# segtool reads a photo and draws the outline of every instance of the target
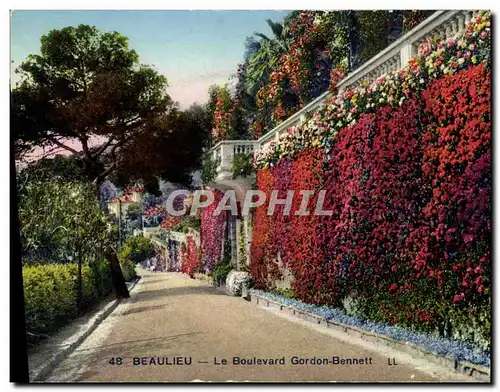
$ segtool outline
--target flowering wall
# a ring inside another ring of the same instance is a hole
[[[294,202],[290,217],[265,215],[267,206],[257,208],[254,225],[251,271],[256,288],[270,290],[279,276],[278,259],[291,270],[295,279],[292,286],[295,297],[308,302],[340,305],[342,299],[349,296],[359,301],[360,313],[371,319],[445,333],[448,324],[452,323],[457,339],[489,342],[491,273],[491,130],[489,50],[489,22],[486,16],[474,18],[464,37],[446,44],[430,43],[428,48],[420,48],[421,56],[411,61],[410,68],[378,80],[374,85],[346,92],[335,98],[303,127],[295,127],[279,142],[257,156],[257,186],[270,196],[270,190],[324,189],[327,193],[325,208],[334,212],[332,216],[293,216],[299,206]],[[477,331],[460,333],[461,327],[473,321]],[[314,209],[315,201],[312,197],[309,209]]]
[[[191,235],[187,235],[187,244],[183,245],[183,252],[184,250],[183,256],[181,272],[188,274],[192,278],[194,278],[194,274],[200,266],[200,249],[196,245],[194,237]]]
[[[357,123],[341,130],[324,165],[322,151],[318,149],[303,150],[295,160],[283,159],[272,168],[258,170],[257,179],[258,187],[269,195],[271,189],[292,189],[297,193],[302,189],[326,189],[325,209],[334,211],[332,216],[293,216],[301,199],[294,201],[290,217],[266,215],[266,205],[257,209],[252,247],[252,275],[257,288],[272,289],[274,280],[279,279],[278,258],[292,271],[295,279],[292,288],[296,297],[307,302],[339,305],[343,298],[350,295],[370,299],[367,315],[387,322],[433,328],[450,319],[450,309],[466,309],[473,313],[488,308],[491,268],[490,252],[491,218],[491,172],[490,75],[484,63],[434,81],[418,96],[410,97],[400,108],[382,107],[374,113],[362,115]],[[314,209],[315,201],[312,197],[308,209]]]
[[[186,242],[180,242],[172,239],[168,239],[166,245],[155,244],[156,257],[147,265],[154,266],[156,271],[183,272],[194,278],[194,273],[200,268],[201,262],[201,249],[198,245],[194,235],[190,233],[186,235]]]
[[[329,98],[325,104],[315,112],[310,120],[302,125],[292,127],[277,140],[256,151],[255,156],[255,164],[257,168],[270,167],[286,157],[295,157],[303,149],[313,147],[329,148],[340,130],[357,122],[362,114],[375,112],[378,108],[389,105],[395,108],[402,106],[412,93],[422,93],[429,83],[444,76],[453,74],[483,62],[489,63],[491,56],[490,38],[491,34],[489,14],[485,12],[483,15],[474,17],[468,24],[466,32],[446,42],[431,40],[423,42],[418,49],[418,55],[411,59],[405,68],[380,77],[372,83],[349,89]]]
[[[209,274],[211,273],[215,265],[221,261],[224,236],[227,222],[227,211],[223,211],[215,217],[214,212],[224,193],[214,189],[214,201],[210,206],[206,207],[201,210],[201,246],[203,255],[202,264],[203,272]]]
[[[214,143],[226,139],[231,128],[231,121],[234,103],[231,98],[228,88],[225,86],[218,88],[217,94],[216,103],[213,121],[214,128],[212,130],[212,136]]]

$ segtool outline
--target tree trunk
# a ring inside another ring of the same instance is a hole
[[[110,263],[113,287],[117,298],[128,298],[130,297],[121,268],[118,258],[115,251],[111,248],[109,248],[106,253],[106,257]],[[89,178],[94,185],[96,189],[96,196],[100,204],[100,188],[104,180],[104,176],[99,175],[97,176],[92,171],[88,172]]]
[[[117,298],[129,298],[130,296],[127,286],[126,286],[123,274],[115,251],[111,250],[107,252],[107,257],[110,263],[111,268],[112,282],[115,293]]]

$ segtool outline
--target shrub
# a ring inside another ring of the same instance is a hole
[[[31,332],[38,333],[46,333],[56,330],[78,316],[77,289],[78,264],[50,264],[27,266],[23,267],[23,279],[25,303],[26,329]],[[92,268],[87,264],[82,265],[82,297],[81,302],[82,310],[88,309],[94,302],[111,291],[111,274],[107,260],[93,264]]]
[[[122,271],[125,281],[129,281],[133,280],[136,276],[135,265],[132,260],[131,256],[132,252],[131,248],[125,245],[122,250],[117,254],[118,258]]]
[[[240,296],[243,288],[249,288],[251,283],[251,278],[248,272],[232,270],[228,274],[226,278],[226,287],[232,294],[236,296]]]
[[[104,260],[99,260],[92,263],[91,266],[93,277],[94,284],[98,297],[103,297],[111,293],[113,289],[112,283],[111,268],[108,260],[102,259]]]
[[[207,155],[203,160],[202,162],[201,177],[203,184],[207,185],[211,183],[215,178],[217,175],[217,169],[219,162],[218,160],[214,159]]]
[[[78,258],[84,262],[90,262],[100,258],[108,240],[106,215],[101,211],[95,193],[96,189],[91,185],[74,181],[70,182],[59,179],[33,178],[27,175],[22,170],[18,179],[19,215],[21,235],[23,265],[30,264],[36,265],[42,263],[67,262],[72,256],[74,261]]]
[[[233,156],[232,165],[232,172],[233,180],[239,176],[245,177],[249,176],[254,173],[253,162],[253,154],[238,153]]]
[[[153,245],[150,239],[142,236],[134,236],[129,238],[128,238],[124,245],[124,249],[129,248],[128,252],[130,258],[133,263],[139,263],[153,257],[155,254],[155,250]]]
[[[213,281],[214,281],[216,285],[221,285],[223,281],[224,283],[229,273],[232,269],[233,268],[230,264],[226,263],[218,263],[214,268],[212,274]]]

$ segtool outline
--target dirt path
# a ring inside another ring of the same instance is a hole
[[[349,338],[330,336],[314,327],[287,319],[235,297],[227,296],[199,282],[174,273],[151,273],[141,269],[142,278],[129,300],[125,301],[66,359],[52,372],[47,381],[105,381],[109,382],[192,381],[357,381],[465,381],[465,377],[422,362],[416,362],[404,356],[398,356],[384,348],[376,348]],[[283,360],[286,364],[237,365],[232,362],[234,357],[250,360],[255,358]],[[292,364],[296,357],[301,359],[326,358],[330,364]],[[342,359],[353,362],[355,358],[359,364],[333,364]],[[395,358],[397,366],[388,366],[388,358]]]

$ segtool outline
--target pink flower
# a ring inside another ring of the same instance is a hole
[[[480,34],[480,38],[484,40],[487,36],[487,32],[485,31],[484,31]]]
[[[430,43],[429,42],[425,42],[421,44],[418,49],[418,55],[421,56],[425,56],[430,52],[432,48]]]
[[[450,40],[447,42],[447,46],[450,47],[454,46],[455,44],[454,40]]]
[[[465,243],[469,243],[473,241],[473,235],[468,233],[466,233],[462,235],[462,237]]]

